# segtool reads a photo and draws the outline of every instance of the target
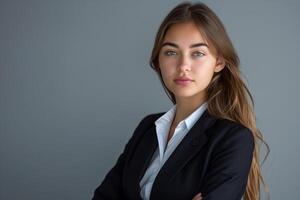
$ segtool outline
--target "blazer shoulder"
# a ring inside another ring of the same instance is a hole
[[[245,130],[249,132],[251,132],[251,130],[247,127],[240,123],[227,119],[222,118],[218,118],[217,123],[217,125],[222,127],[224,127],[222,128],[227,127],[228,130],[237,130],[241,129]]]
[[[167,112],[159,112],[155,113],[152,113],[147,115],[145,118],[147,117],[150,118],[155,119],[155,120],[162,116],[162,115],[166,113]]]
[[[152,113],[147,115],[141,120],[140,124],[151,123],[153,123],[160,117],[164,114],[166,113],[164,112],[160,112],[158,113]]]
[[[132,135],[138,135],[142,134],[148,129],[152,126],[154,125],[155,120],[159,118],[162,114],[165,114],[162,112],[160,113],[155,113],[149,114],[142,118],[139,122],[137,126],[134,131],[134,134]]]
[[[223,142],[225,140],[234,141],[234,140],[242,142],[242,141],[254,145],[254,140],[255,140],[253,132],[247,127],[238,122],[232,121],[228,119],[219,119],[217,123],[219,127],[219,128],[224,130],[222,138],[223,138]]]

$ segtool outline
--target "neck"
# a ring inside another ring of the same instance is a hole
[[[176,112],[173,123],[177,124],[188,116],[193,112],[201,105],[205,102],[205,98],[204,97],[202,98],[176,98]]]

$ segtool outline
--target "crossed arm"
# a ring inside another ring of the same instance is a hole
[[[247,184],[248,176],[252,161],[254,148],[254,137],[252,133],[249,129],[239,126],[226,134],[224,138],[220,143],[213,154],[210,166],[209,167],[208,172],[205,177],[203,186],[200,191],[192,200],[217,200],[221,199],[232,200],[240,200],[244,194]]]
[[[254,147],[254,139],[253,135],[249,129],[240,126],[228,132],[213,153],[213,155],[207,172],[205,176],[203,184],[198,194],[194,196],[192,200],[218,200],[222,199],[231,200],[240,200],[245,192],[250,168],[252,160]],[[116,164],[109,172],[100,186],[96,189],[92,200],[113,200],[126,199],[123,195],[121,178],[125,160],[125,156],[133,140],[133,136],[126,145],[124,151],[119,157]],[[139,125],[137,129],[139,129]]]
[[[151,120],[149,115],[142,120],[134,131],[134,133],[125,146],[124,150],[118,158],[116,163],[112,169],[108,172],[100,186],[98,186],[94,192],[94,196],[93,196],[92,200],[125,200],[124,194],[122,186],[122,179],[124,166],[125,164],[126,156],[128,153],[129,149],[137,136],[137,133],[140,132],[147,120]]]

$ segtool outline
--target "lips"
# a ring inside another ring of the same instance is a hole
[[[190,78],[186,77],[179,77],[181,78],[176,78],[175,81],[194,81]]]
[[[187,78],[177,78],[179,79],[175,79],[175,81],[193,81],[191,79]]]
[[[189,78],[185,77],[181,78],[176,78],[174,81],[179,85],[181,85],[185,86],[192,82],[193,82],[193,80]]]

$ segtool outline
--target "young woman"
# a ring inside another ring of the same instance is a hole
[[[166,93],[174,104],[172,108],[167,112],[148,115],[140,122],[115,165],[108,173],[101,184],[95,191],[93,199],[98,200],[128,199],[132,200],[141,199],[160,200],[164,199],[193,200],[203,199],[212,200],[239,200],[243,197],[247,200],[260,200],[260,184],[264,182],[260,171],[259,156],[259,141],[265,143],[262,136],[255,123],[254,105],[252,97],[241,77],[241,73],[239,69],[239,59],[222,23],[215,13],[204,4],[184,2],[175,7],[166,17],[159,28],[155,41],[150,61],[150,65],[158,75]]]

